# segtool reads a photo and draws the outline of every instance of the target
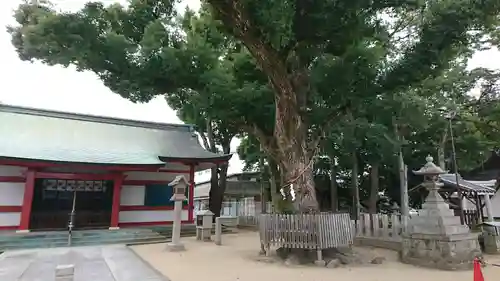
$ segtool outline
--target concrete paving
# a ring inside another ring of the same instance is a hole
[[[59,265],[64,265],[73,264],[75,268],[74,281],[170,281],[160,274],[143,261],[132,251],[123,245],[115,245],[111,246],[62,248],[30,250],[12,251],[0,255],[0,281],[55,281],[55,268]]]

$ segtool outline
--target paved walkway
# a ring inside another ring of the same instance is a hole
[[[132,251],[125,246],[121,245],[117,246],[113,246],[66,248],[59,248],[15,251],[7,252],[0,256],[0,281],[55,281],[55,269],[57,265],[75,264],[75,275],[74,281],[168,281],[168,279],[162,276],[144,262]]]

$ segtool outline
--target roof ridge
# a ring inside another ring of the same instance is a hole
[[[149,128],[151,129],[170,130],[194,131],[194,126],[189,124],[179,124],[137,120],[105,116],[89,114],[77,113],[55,110],[37,108],[5,104],[0,103],[0,112],[5,112],[29,115],[41,116],[45,117],[76,120],[86,122],[103,123],[126,126]]]

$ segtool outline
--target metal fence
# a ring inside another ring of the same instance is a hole
[[[354,238],[354,225],[350,218],[349,214],[343,213],[322,213],[318,214],[260,214],[259,229],[261,243],[268,248],[271,246],[293,248],[318,249],[323,249],[351,245]]]

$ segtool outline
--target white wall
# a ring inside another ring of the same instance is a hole
[[[161,172],[128,172],[121,190],[121,197],[120,206],[144,206],[145,189],[145,185],[127,184],[127,181],[165,181],[167,184],[180,174]],[[132,210],[130,211],[120,211],[119,216],[119,223],[130,223],[153,222],[160,222],[173,221],[174,217],[174,213],[173,210]],[[188,220],[189,210],[182,210],[181,220]],[[188,171],[189,167],[185,166],[183,167],[176,167],[176,169]],[[186,180],[190,181],[189,173],[184,173]]]
[[[122,185],[120,204],[122,206],[140,206],[144,205],[145,190],[145,186],[136,186],[124,185],[123,187]]]
[[[208,183],[204,183],[196,185],[194,189],[194,200],[198,200],[204,198],[208,198],[211,187],[211,183],[209,181]]]
[[[23,203],[24,190],[25,184],[21,182],[0,182],[0,206],[17,206],[21,207]],[[20,223],[21,212],[0,212],[0,227],[7,226],[18,226]],[[23,176],[23,174],[26,170],[25,168],[13,166],[0,166],[0,176],[5,176],[18,177]]]
[[[122,206],[140,206],[144,205],[145,185],[127,184],[127,181],[164,181],[167,183],[171,182],[176,176],[181,175],[185,176],[186,180],[190,181],[189,174],[177,174],[161,172],[128,172],[126,174],[125,183],[122,187],[120,197],[121,197],[120,204]]]
[[[23,202],[24,190],[24,183],[1,182],[0,183],[0,206],[22,206]]]

